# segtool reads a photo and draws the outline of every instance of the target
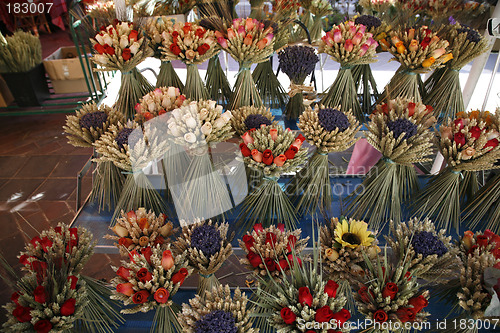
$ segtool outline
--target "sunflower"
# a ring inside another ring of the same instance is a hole
[[[371,232],[367,230],[368,226],[366,222],[351,219],[348,221],[344,217],[341,222],[337,224],[334,235],[336,244],[337,243],[342,247],[356,248],[359,246],[368,246],[374,241],[374,236]]]

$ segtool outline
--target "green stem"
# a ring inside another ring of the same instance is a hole
[[[98,163],[93,175],[94,177],[92,184],[92,190],[90,198],[90,202],[97,202],[99,212],[105,209],[111,210],[120,196],[125,178],[118,167],[115,166],[113,162],[105,161]]]
[[[381,102],[386,102],[389,100],[394,99],[399,97],[404,98],[413,99],[414,103],[422,102],[422,100],[419,88],[418,79],[419,74],[407,71],[400,68],[393,77],[387,86],[385,91],[381,98]]]
[[[230,85],[220,63],[219,54],[217,54],[209,60],[205,79],[207,88],[210,98],[225,106],[229,103],[232,93]]]
[[[431,105],[434,109],[434,115],[439,119],[454,118],[457,112],[465,111],[462,92],[459,79],[459,72],[451,69],[446,69],[439,80],[434,85],[433,89],[429,92],[424,101],[426,105]]]
[[[121,73],[121,84],[116,103],[116,109],[124,114],[127,119],[134,119],[135,115],[135,106],[143,96],[154,89],[152,85],[147,80],[136,68],[135,68],[130,71]]]
[[[209,99],[208,91],[204,84],[200,75],[196,64],[186,64],[187,70],[186,84],[184,89],[184,93],[188,99],[199,101],[197,100],[205,100]]]
[[[239,108],[243,106],[253,106],[257,108],[262,107],[263,103],[257,89],[252,77],[250,70],[250,66],[245,64],[240,64],[240,70],[234,87],[234,91],[232,95],[232,100],[230,104],[230,110],[234,110]]]
[[[178,76],[173,66],[170,61],[161,61],[160,69],[156,83],[156,87],[170,87],[170,86],[178,88],[182,93],[184,90],[184,85]]]

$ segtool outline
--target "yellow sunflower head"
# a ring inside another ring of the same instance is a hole
[[[350,219],[348,222],[345,218],[338,222],[334,234],[334,240],[343,247],[346,247],[354,249],[360,246],[370,246],[374,239],[373,234],[367,230],[368,226],[366,222]]]

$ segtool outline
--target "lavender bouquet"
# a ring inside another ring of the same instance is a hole
[[[289,78],[291,82],[289,95],[290,99],[286,106],[285,115],[289,118],[296,119],[304,112],[305,108],[303,102],[303,91],[310,92],[312,87],[306,86],[304,84],[305,78],[314,71],[315,66],[319,59],[313,47],[296,45],[294,46],[288,46],[277,54],[280,62],[280,68]]]

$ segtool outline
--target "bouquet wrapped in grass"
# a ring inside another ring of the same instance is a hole
[[[291,82],[290,85],[289,100],[286,106],[285,113],[286,117],[292,119],[296,119],[304,112],[305,108],[303,102],[303,92],[311,92],[312,87],[303,85],[307,76],[314,72],[315,66],[319,59],[314,48],[307,46],[295,45],[293,46],[289,46],[281,50],[278,54],[280,64],[280,68],[289,78]]]
[[[309,5],[306,9],[312,16],[310,14],[308,17],[306,13],[305,17],[305,21],[304,23],[307,27],[309,31],[310,37],[312,42],[315,43],[319,41],[323,35],[323,19],[327,16],[333,14],[333,10],[331,2],[327,0],[312,0]]]
[[[93,143],[98,140],[109,129],[111,125],[115,125],[125,120],[124,115],[105,105],[99,107],[94,103],[83,104],[82,109],[76,110],[75,115],[71,115],[67,116],[65,126],[63,126],[65,133],[68,137],[68,143],[76,147],[92,147]],[[92,183],[92,193],[90,199],[92,202],[97,201],[99,210],[106,208],[110,210],[118,199],[120,195],[124,180],[124,178],[119,168],[110,162],[99,162],[94,173],[94,179]]]
[[[372,110],[372,93],[376,100],[379,95],[377,88],[376,82],[369,64],[354,65],[351,71],[357,91],[361,93],[361,107],[364,114],[370,114]],[[366,27],[366,31],[370,32],[375,40],[379,40],[386,37],[387,33],[390,28],[387,24],[375,16],[369,15],[361,15],[354,18],[354,23],[363,25]]]
[[[179,321],[184,331],[188,333],[207,332],[255,333],[259,333],[258,329],[254,329],[250,320],[250,311],[247,305],[249,301],[245,293],[242,293],[239,288],[235,288],[233,297],[229,285],[215,287],[206,293],[205,297],[196,294],[194,299],[189,300],[189,304],[184,303],[182,311],[179,315]]]
[[[357,96],[357,92],[351,70],[352,66],[370,63],[375,61],[375,54],[378,44],[371,33],[366,31],[365,25],[358,25],[351,21],[337,25],[334,25],[326,35],[322,37],[319,45],[318,52],[330,55],[333,60],[340,63],[341,67],[337,76],[333,84],[323,98],[320,103],[327,107],[337,107],[339,104],[343,110],[351,110],[357,119],[362,122],[366,119],[362,113],[360,104]]]
[[[216,148],[217,144],[225,141],[233,136],[230,120],[232,116],[230,111],[222,112],[222,106],[217,105],[215,101],[207,100],[194,101],[175,110],[167,121],[169,139],[175,147],[172,151],[180,150],[181,154],[172,154],[166,161],[166,173],[168,179],[182,179],[182,183],[168,184],[179,216],[186,220],[200,219],[206,216],[217,216],[232,208],[231,201],[224,179],[218,172],[216,165],[218,164],[210,150]],[[179,162],[179,156],[184,160]]]
[[[362,184],[365,190],[360,193],[352,192],[347,199],[348,203],[347,212],[348,216],[367,221],[373,229],[379,230],[385,220],[392,220],[398,223],[402,220],[401,203],[410,199],[413,193],[418,190],[418,182],[416,172],[413,164],[430,160],[433,135],[429,128],[435,123],[435,119],[432,115],[430,108],[421,103],[415,103],[411,100],[399,98],[377,106],[367,126],[368,130],[365,134],[369,143],[382,154],[382,158],[368,173]]]
[[[150,42],[150,44],[154,51],[154,57],[161,60],[162,35],[164,31],[168,31],[169,27],[173,26],[172,20],[164,16],[160,17],[152,17],[147,20],[146,27],[146,32]],[[173,87],[177,88],[182,92],[184,89],[184,85],[179,78],[170,60],[162,60],[156,83],[156,88],[165,87]]]
[[[216,101],[222,105],[227,107],[231,99],[232,90],[228,80],[221,65],[219,57],[220,53],[214,55],[209,61],[207,66],[207,70],[205,78],[206,87],[208,91],[209,98]]]
[[[453,54],[449,52],[449,42],[439,36],[437,32],[432,30],[425,26],[417,28],[402,28],[391,30],[387,39],[381,39],[379,42],[381,46],[393,55],[395,60],[401,64],[399,68],[385,89],[379,101],[385,101],[399,97],[412,99],[416,102],[422,102],[422,97],[420,93],[419,80],[419,75],[434,70],[453,58]]]
[[[158,245],[163,246],[169,242],[169,237],[173,235],[175,231],[172,222],[166,220],[166,214],[157,215],[151,211],[147,212],[145,208],[138,208],[140,209],[130,211],[126,213],[122,211],[120,216],[117,220],[116,224],[111,228],[115,235],[105,235],[104,238],[114,240],[117,247],[121,255],[126,257],[130,252],[135,250],[142,254],[141,250],[153,247]]]
[[[140,98],[153,89],[152,85],[142,75],[135,67],[154,53],[149,46],[148,40],[142,36],[144,31],[134,29],[133,23],[116,21],[111,25],[103,26],[100,31],[92,40],[94,54],[92,60],[99,66],[98,70],[108,71],[115,70],[121,71],[121,84],[115,108],[129,119],[131,119],[135,116],[134,108]]]
[[[416,279],[408,269],[410,263],[407,259],[398,263],[398,266],[394,266],[389,263],[386,255],[382,261],[379,257],[374,263],[366,257],[365,262],[367,268],[363,277],[359,278],[355,288],[356,292],[355,297],[356,303],[358,310],[366,319],[371,321],[372,324],[365,328],[365,332],[375,333],[390,332],[406,332],[405,328],[409,323],[413,328],[414,323],[421,323],[427,321],[430,314],[424,310],[428,306],[429,292],[426,290],[422,290]],[[385,327],[391,327],[390,330]]]
[[[260,316],[267,319],[270,326],[280,332],[296,332],[303,331],[304,327],[313,328],[321,332],[334,331],[345,331],[349,330],[344,325],[351,316],[350,312],[344,308],[347,298],[339,291],[339,285],[333,280],[324,278],[321,269],[318,248],[320,244],[315,244],[313,250],[313,258],[309,261],[303,260],[301,265],[298,256],[289,262],[290,270],[288,275],[283,274],[280,280],[260,277],[258,288],[256,292],[257,299],[255,305],[266,310]]]
[[[183,92],[186,97],[193,100],[205,100],[209,98],[208,92],[198,71],[198,65],[209,59],[217,53],[219,48],[213,31],[207,30],[195,23],[177,23],[171,26],[167,26],[166,30],[162,34],[162,60],[181,60],[186,64],[187,72],[186,83]]]
[[[119,123],[110,127],[109,131],[93,144],[99,155],[98,161],[111,162],[121,169],[127,175],[120,198],[116,205],[112,220],[111,226],[114,226],[122,210],[128,212],[139,207],[149,207],[157,214],[165,212],[166,208],[161,196],[153,186],[144,173],[143,169],[156,159],[161,158],[167,149],[167,142],[159,136],[154,128],[146,123],[144,134],[138,123],[129,121],[126,125]]]
[[[232,24],[228,28],[226,23],[223,28],[215,33],[218,42],[222,49],[230,54],[239,64],[239,71],[232,95],[229,109],[233,110],[243,106],[252,106],[259,107],[263,106],[262,100],[257,90],[250,70],[250,66],[255,63],[260,63],[266,61],[273,51],[274,35],[276,32],[270,21],[261,22],[255,19],[249,18],[246,19],[240,18],[233,20]]]
[[[136,115],[134,120],[141,124],[163,114],[171,111],[187,103],[185,95],[181,94],[180,89],[172,86],[167,87],[162,87],[154,89],[154,91],[150,92],[141,98],[139,102],[135,107]]]
[[[26,274],[12,283],[17,290],[11,297],[12,303],[8,303],[5,307],[7,311],[7,320],[3,325],[6,332],[27,332],[72,331],[80,328],[89,331],[110,332],[124,322],[122,317],[115,310],[108,298],[111,293],[102,283],[80,274],[83,268],[92,255],[95,244],[92,240],[92,235],[84,228],[70,228],[64,224],[58,224],[58,226],[44,231],[38,236],[32,238],[19,257],[19,261],[24,267]]]
[[[0,73],[6,73],[27,72],[42,63],[42,47],[38,36],[35,36],[28,32],[16,31],[12,36],[4,37],[0,32]]]
[[[397,261],[410,260],[410,265],[407,270],[418,278],[423,279],[432,284],[440,284],[457,277],[456,269],[458,262],[458,250],[451,242],[451,236],[446,236],[446,230],[442,229],[437,231],[433,222],[427,218],[421,221],[417,218],[413,218],[408,221],[397,224],[393,222],[390,223],[390,235],[384,237],[391,248],[393,255]]]
[[[440,297],[459,308],[460,312],[458,319],[469,321],[470,320],[479,320],[486,322],[494,318],[495,312],[498,317],[498,306],[492,301],[495,297],[495,292],[491,280],[497,281],[500,277],[500,256],[499,252],[500,244],[500,237],[488,230],[483,233],[474,233],[467,230],[458,245],[460,258],[458,266],[459,272],[459,276],[449,282],[448,284],[441,286]],[[477,326],[466,326],[452,331],[454,332],[467,333],[478,332]],[[451,332],[450,329],[444,332]]]
[[[173,255],[168,244],[165,249],[158,245],[151,248],[151,252],[147,254],[139,254],[133,251],[128,261],[122,260],[122,267],[112,267],[117,276],[110,281],[115,289],[111,298],[120,301],[126,306],[133,306],[122,310],[121,313],[130,314],[141,312],[146,313],[154,309],[155,313],[150,332],[161,332],[170,333],[182,331],[176,312],[177,305],[173,302],[172,298],[177,292],[184,281],[191,273],[192,269],[188,267],[188,263],[185,253]]]
[[[186,251],[189,264],[199,275],[197,294],[202,300],[215,288],[219,287],[220,283],[215,274],[233,252],[228,233],[229,224],[225,223],[217,223],[210,221],[201,221],[199,220],[194,223],[182,226],[182,235],[175,241],[174,245],[176,253],[182,253]]]
[[[275,119],[271,112],[269,108],[263,107],[258,108],[251,106],[244,106],[232,111],[232,115],[231,121],[233,129],[239,137],[244,134],[244,133],[253,129],[259,129],[263,125],[269,126],[273,124],[276,125]]]
[[[323,213],[331,211],[332,195],[332,190],[330,182],[328,153],[344,151],[353,145],[358,140],[354,137],[361,127],[356,119],[350,111],[345,113],[339,110],[341,108],[328,108],[316,106],[314,110],[310,107],[301,115],[298,125],[308,142],[317,148],[309,160],[307,165],[297,173],[287,187],[287,195],[297,198],[296,207],[296,211],[302,214],[309,213],[314,213],[318,210]]]
[[[477,182],[476,171],[488,170],[498,168],[495,164],[500,157],[499,134],[499,118],[487,112],[473,111],[469,113],[459,112],[456,119],[450,119],[442,124],[436,134],[439,149],[448,165],[437,175],[432,178],[425,190],[421,192],[413,203],[414,212],[419,215],[424,214],[433,219],[437,225],[448,230],[453,226],[458,231],[460,225],[461,205],[476,192],[478,187]]]
[[[293,206],[278,182],[279,177],[284,173],[293,172],[306,162],[307,154],[307,149],[301,145],[305,139],[301,134],[297,138],[289,129],[285,130],[280,126],[263,126],[256,130],[251,130],[242,135],[243,142],[240,146],[244,161],[247,166],[263,174],[263,179],[256,189],[246,197],[242,204],[242,208],[239,218],[240,222],[244,222],[244,229],[247,230],[250,225],[261,222],[266,226],[272,224],[275,219],[279,222],[283,222],[288,229],[294,229],[297,219]]]
[[[486,38],[477,31],[468,27],[458,24],[446,26],[445,31],[446,40],[450,41],[450,51],[453,56],[453,58],[447,62],[445,66],[434,71],[431,75],[425,82],[425,86],[427,93],[424,99],[425,103],[434,107],[434,112],[435,116],[443,119],[454,118],[457,112],[465,110],[459,76],[459,71],[467,64],[487,50],[489,44]]]

